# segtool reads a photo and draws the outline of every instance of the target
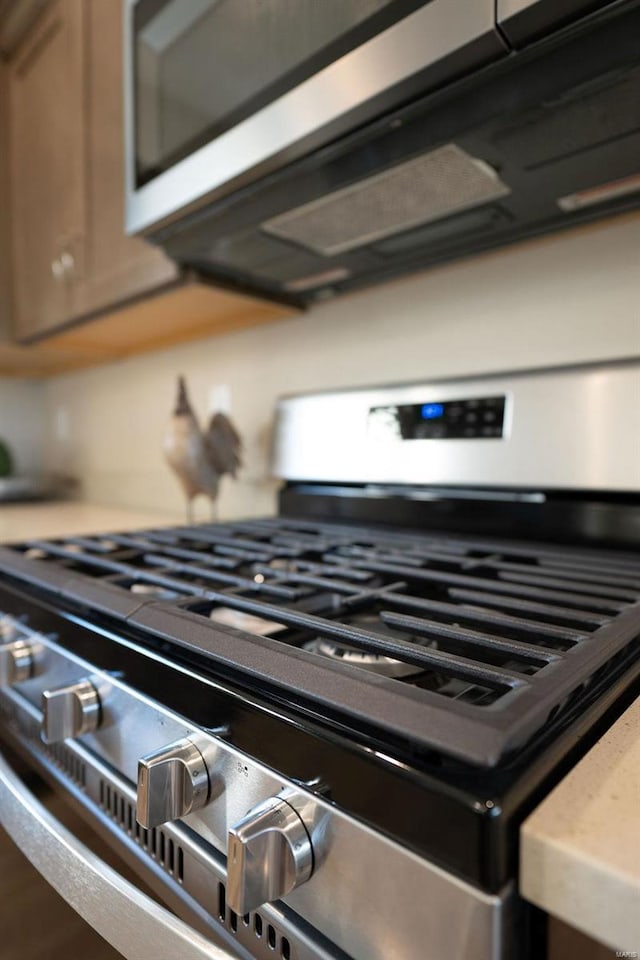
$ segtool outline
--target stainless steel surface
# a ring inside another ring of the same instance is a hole
[[[43,721],[42,726],[42,739],[46,744],[58,743],[97,729],[101,718],[101,700],[97,689],[90,680],[81,680],[66,686],[43,690],[42,697]]]
[[[408,78],[482,36],[495,31],[494,0],[433,0],[333,63],[137,190],[134,179],[135,160],[131,20],[136,0],[127,0],[125,15],[125,102],[126,228],[129,233],[143,232],[207,197],[228,193],[232,181],[247,181],[274,169],[331,139],[348,127],[348,115],[358,108],[359,123],[392,106],[403,93],[398,87]],[[385,103],[371,101],[386,94]],[[496,35],[495,52],[500,51],[500,42]]]
[[[176,960],[231,960],[232,955],[218,948],[145,895],[98,858],[51,815],[24,785],[1,756],[0,759],[0,823],[30,861],[57,891],[84,919],[129,960]]]
[[[310,838],[301,816],[290,804],[280,797],[274,797],[262,802],[229,830],[228,849],[228,878],[227,899],[232,909],[243,915],[268,902],[280,899],[309,879],[313,870],[314,854]]]
[[[64,744],[65,751],[83,751],[88,779],[91,762],[102,761],[132,785],[136,782],[138,759],[166,746],[167,740],[198,736],[198,743],[209,740],[216,752],[215,773],[223,786],[213,803],[183,819],[186,827],[212,849],[226,855],[228,832],[253,808],[288,789],[287,801],[299,812],[308,829],[314,850],[318,853],[312,877],[281,901],[355,960],[386,960],[390,957],[424,956],[424,943],[429,943],[428,960],[444,960],[453,956],[462,960],[506,960],[510,957],[503,935],[510,922],[511,890],[490,896],[369,828],[318,796],[287,780],[215,736],[193,728],[186,721],[128,687],[120,679],[94,671],[93,666],[63,649],[49,638],[43,638],[42,672],[17,686],[0,691],[0,708],[38,710],[43,687],[53,681],[59,685],[88,672],[109,693],[104,696],[104,721],[99,730]],[[200,875],[206,908],[212,910],[213,891],[205,869]],[[176,678],[189,670],[175,665]],[[159,829],[172,837],[173,824]],[[353,917],[366,917],[366,923],[353,923]],[[29,628],[21,625],[21,634],[30,636]],[[273,906],[260,910],[266,916]],[[37,741],[34,749],[46,749]]]
[[[238,952],[239,960],[268,960],[275,955],[268,939],[269,926],[276,932],[276,947],[284,957],[288,951],[292,960],[336,960],[335,950],[307,925],[301,926],[296,915],[277,904],[269,904],[240,921],[227,904],[221,904],[221,891],[226,890],[226,862],[224,857],[179,824],[169,824],[154,831],[146,831],[137,825],[134,816],[136,794],[131,784],[76,741],[70,741],[61,753],[45,747],[39,737],[40,712],[17,695],[0,698],[0,717],[4,721],[3,730],[13,746],[51,782],[63,787],[100,836],[112,844],[120,855],[176,914],[205,935],[220,939],[221,945]]]
[[[640,491],[640,461],[637,444],[629,440],[640,436],[640,362],[632,362],[452,381],[432,382],[295,396],[282,399],[278,405],[273,465],[275,475],[289,480],[380,484],[451,485],[473,487],[519,487],[531,490],[562,489],[625,491]],[[419,404],[495,395],[506,395],[505,437],[493,439],[436,439],[402,440],[391,430],[373,429],[369,421],[369,408],[397,404]]]
[[[22,640],[11,640],[0,646],[0,687],[9,686],[28,679],[31,674],[33,666],[33,649],[30,644]]]
[[[184,816],[205,806],[210,796],[210,778],[205,758],[192,739],[183,738],[172,743],[148,756],[141,758],[138,764],[136,818],[139,823],[147,829]]]

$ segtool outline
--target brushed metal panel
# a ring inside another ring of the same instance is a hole
[[[261,173],[269,172],[307,151],[311,142],[316,146],[336,135],[338,124],[343,132],[348,126],[348,114],[357,109],[360,123],[378,113],[381,107],[360,112],[373,99],[392,90],[385,105],[388,109],[404,95],[396,86],[477,39],[495,32],[494,0],[433,0],[328,66],[270,104],[201,148],[139,189],[135,187],[134,173],[135,161],[132,59],[132,13],[136,0],[126,0],[125,21],[125,101],[126,227],[128,234],[143,231],[209,195],[220,195],[230,182],[259,168]],[[495,33],[495,53],[505,50],[502,42]]]
[[[202,810],[185,817],[183,823],[224,855],[230,826],[242,819],[251,808],[289,787],[293,807],[312,811],[309,821],[316,858],[316,869],[310,880],[284,898],[284,902],[324,935],[358,960],[386,960],[390,957],[424,956],[425,960],[444,960],[452,956],[464,960],[507,960],[505,932],[510,920],[511,890],[494,895],[483,892],[373,830],[216,737],[197,728],[150,699],[132,690],[116,677],[94,670],[91,664],[71,654],[49,638],[37,636],[44,649],[35,677],[0,693],[0,703],[23,704],[32,716],[37,715],[42,689],[90,674],[102,697],[104,720],[98,731],[64,743],[68,749],[81,748],[83,762],[89,763],[91,755],[106,762],[132,784],[136,782],[138,758],[177,738],[194,734],[210,743],[213,771],[221,788],[215,800]],[[180,672],[187,668],[176,668],[176,683]],[[354,923],[354,917],[367,919]]]
[[[150,956],[163,960],[179,957],[183,960],[232,960],[232,955],[220,949],[148,897],[103,862],[52,816],[27,788],[0,755],[0,823],[25,855],[53,887],[84,919],[129,960],[147,960]]]
[[[289,480],[351,483],[482,486],[547,490],[560,489],[640,492],[640,362],[632,362],[452,381],[433,382],[285,397],[278,403],[273,462],[274,475]],[[442,439],[402,440],[391,435],[382,438],[368,430],[368,414],[370,407],[469,399],[495,395],[505,395],[505,437],[494,439]]]

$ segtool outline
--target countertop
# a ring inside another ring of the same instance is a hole
[[[175,515],[129,510],[122,508],[95,505],[83,502],[57,501],[53,502],[5,503],[0,505],[0,542],[8,542],[34,538],[52,538],[68,535],[80,535],[156,526],[166,526],[182,522],[184,518]]]
[[[627,956],[640,957],[640,700],[637,700],[595,745],[524,823],[522,833],[520,889],[525,898],[615,950],[629,952]]]

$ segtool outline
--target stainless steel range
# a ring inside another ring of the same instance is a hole
[[[617,364],[291,397],[280,401],[277,418],[274,470],[284,481],[277,518],[19,543],[0,549],[0,729],[8,747],[63,791],[167,906],[159,905],[100,861],[49,814],[6,759],[0,759],[0,820],[38,869],[125,957],[279,957],[285,960],[431,960],[541,957],[538,918],[517,896],[519,823],[640,690],[640,363]]]

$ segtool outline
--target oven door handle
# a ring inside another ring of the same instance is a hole
[[[50,814],[0,755],[0,823],[31,863],[82,918],[128,960],[211,960],[233,960],[232,955],[213,944],[144,894],[98,857]]]

